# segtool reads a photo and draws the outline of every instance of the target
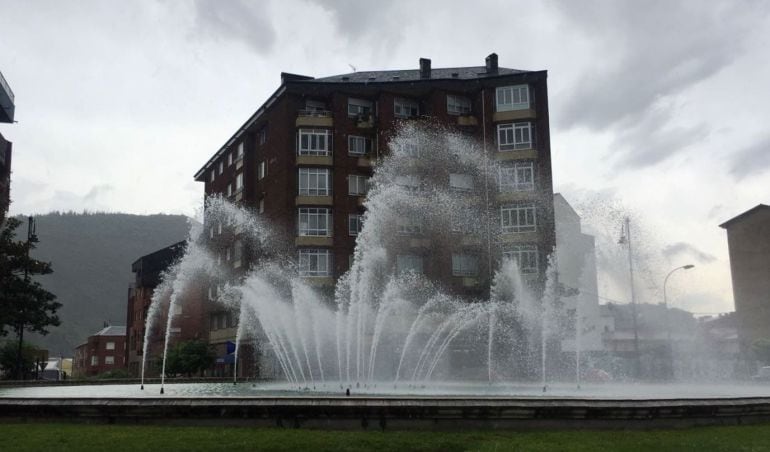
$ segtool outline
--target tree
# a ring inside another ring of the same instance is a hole
[[[765,338],[761,338],[753,342],[751,349],[756,359],[760,361],[763,365],[770,365],[770,339]]]
[[[8,379],[16,378],[16,371],[18,363],[17,354],[17,344],[13,341],[7,341],[0,349],[0,367],[3,371],[3,378]],[[25,342],[22,348],[22,364],[21,369],[25,376],[34,373],[35,367],[38,360],[41,355],[40,350],[35,346]]]
[[[43,275],[52,273],[51,264],[30,258],[29,254],[39,240],[34,233],[34,221],[30,218],[27,241],[15,241],[15,230],[21,225],[21,221],[15,218],[8,218],[0,232],[0,301],[0,335],[8,334],[6,328],[10,328],[17,336],[17,364],[13,372],[17,379],[24,379],[23,356],[23,339],[25,331],[36,332],[44,335],[48,333],[48,326],[58,326],[60,322],[56,312],[62,305],[55,301],[55,295],[45,290],[40,283],[30,278],[35,275]]]
[[[213,364],[216,356],[212,349],[205,341],[194,340],[179,343],[169,349],[166,360],[166,374],[182,374],[188,376],[198,372],[202,372]]]

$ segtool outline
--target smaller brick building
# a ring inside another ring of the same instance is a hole
[[[126,326],[107,326],[98,332],[88,337],[87,341],[76,348],[72,371],[75,378],[80,378],[94,376],[112,370],[125,368],[126,344],[125,340],[126,334]]]

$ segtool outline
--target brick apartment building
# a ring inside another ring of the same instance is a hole
[[[12,143],[8,141],[0,133],[0,224],[2,224],[10,204],[10,194]],[[3,76],[0,72],[0,123],[14,123],[15,100],[14,95]]]
[[[186,247],[186,242],[179,242],[139,258],[131,265],[135,280],[128,292],[127,315],[125,337],[127,348],[127,368],[132,375],[139,376],[142,364],[145,323],[153,294],[160,283],[162,274],[172,263],[183,255]],[[171,327],[171,344],[181,341],[206,338],[206,334],[203,323],[204,316],[201,290],[198,286],[188,288],[177,307]],[[168,311],[164,304],[155,322],[155,326],[149,339],[146,375],[159,375],[156,363],[157,359],[161,357],[164,343]]]
[[[750,358],[752,344],[759,339],[770,339],[770,205],[760,204],[753,208],[721,224],[727,233],[731,273],[735,307],[736,323],[741,353],[745,360]],[[745,372],[752,372],[750,368]]]
[[[368,179],[380,155],[387,152],[388,142],[401,122],[419,121],[451,127],[482,143],[487,154],[504,166],[491,208],[505,233],[492,248],[497,257],[506,252],[516,258],[528,278],[541,282],[555,241],[546,71],[526,71],[499,67],[497,54],[490,54],[483,66],[433,69],[429,59],[420,59],[417,69],[358,72],[320,78],[282,73],[280,87],[230,138],[195,175],[195,180],[205,184],[205,196],[220,194],[255,211],[286,234],[289,251],[296,256],[300,273],[319,286],[330,286],[349,269],[361,217]],[[450,285],[461,285],[469,273],[484,273],[479,256],[469,262],[476,265],[457,265],[463,255],[448,255],[423,250],[420,258],[425,260],[426,274],[446,276]],[[256,256],[233,230],[206,223],[212,248],[231,259],[225,260],[242,272]],[[213,305],[210,324],[215,332],[219,343],[235,335],[224,310]]]
[[[102,330],[88,337],[86,342],[76,347],[75,352],[72,371],[75,378],[81,378],[95,376],[108,371],[125,368],[126,347],[125,336],[126,326],[105,326]]]

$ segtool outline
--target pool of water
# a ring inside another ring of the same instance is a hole
[[[122,398],[211,398],[310,397],[330,397],[345,396],[345,391],[349,388],[352,396],[381,397],[450,397],[473,398],[500,397],[528,398],[603,399],[613,400],[624,399],[642,400],[647,399],[688,399],[770,397],[770,384],[736,383],[711,384],[685,383],[666,384],[628,383],[585,384],[579,388],[574,384],[552,384],[544,392],[541,384],[496,384],[433,382],[428,384],[392,383],[347,384],[326,382],[314,386],[294,385],[284,382],[241,382],[236,385],[229,383],[203,383],[165,384],[164,395],[160,395],[160,384],[147,384],[143,391],[138,384],[15,387],[11,388],[0,388],[0,398],[94,398],[99,399]]]

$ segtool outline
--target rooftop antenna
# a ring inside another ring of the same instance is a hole
[[[351,64],[348,63],[349,67],[351,68],[353,72],[357,72],[357,68]]]

